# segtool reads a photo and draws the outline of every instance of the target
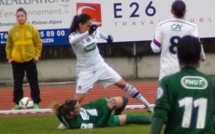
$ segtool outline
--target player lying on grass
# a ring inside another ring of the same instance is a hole
[[[109,127],[120,126],[128,124],[151,124],[151,118],[150,116],[138,115],[129,115],[121,114],[128,102],[128,98],[126,97],[112,97],[110,98],[104,98],[92,101],[88,103],[81,106],[78,101],[74,99],[68,100],[67,100],[62,104],[54,104],[53,109],[55,111],[56,115],[61,122],[62,124],[59,125],[58,129],[63,129],[67,128],[72,129],[88,129],[102,127]]]

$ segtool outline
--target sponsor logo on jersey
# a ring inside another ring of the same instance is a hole
[[[182,86],[188,89],[197,89],[201,90],[205,89],[208,85],[208,83],[206,79],[202,77],[194,76],[186,76],[182,78],[181,81]]]
[[[84,52],[89,52],[96,49],[96,43],[92,43],[88,45],[87,45],[84,50],[86,51]]]
[[[102,26],[101,10],[101,5],[96,3],[77,3],[76,6],[76,10],[78,15],[83,13],[86,14],[90,15],[92,17],[93,23],[94,24],[96,24],[98,26]]]
[[[163,94],[163,90],[160,86],[157,90],[157,99],[161,98]]]
[[[171,30],[174,31],[181,31],[181,29],[183,25],[176,24],[172,24],[174,25],[171,25]]]
[[[80,110],[80,114],[83,120],[89,120],[89,116],[86,109],[82,108]]]

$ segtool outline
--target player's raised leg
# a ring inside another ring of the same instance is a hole
[[[82,102],[83,99],[85,95],[85,93],[77,93],[74,95],[74,99],[79,100],[77,101]]]
[[[125,80],[121,79],[119,81],[115,83],[115,85],[122,89],[126,92],[132,97],[139,101],[140,102],[147,108],[149,112],[153,112],[149,103],[141,94],[135,87],[127,83]]]
[[[92,90],[94,85],[98,79],[96,75],[95,76],[94,72],[79,72],[77,75],[76,83],[76,87],[75,92],[74,99],[78,100],[79,103],[81,103],[87,93],[91,90]]]

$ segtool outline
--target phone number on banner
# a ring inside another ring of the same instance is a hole
[[[42,43],[44,46],[49,45],[68,45],[69,43],[67,39],[68,30],[70,29],[52,29],[50,30],[38,30],[42,41]],[[0,32],[0,44],[6,44],[8,33],[9,32]]]
[[[69,43],[67,39],[68,29],[56,29],[52,30],[39,30],[39,32],[41,39],[43,43],[43,45],[68,45]]]

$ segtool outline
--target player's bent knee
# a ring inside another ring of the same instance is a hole
[[[128,98],[124,96],[122,97],[123,103],[123,104],[127,105],[128,101]]]

